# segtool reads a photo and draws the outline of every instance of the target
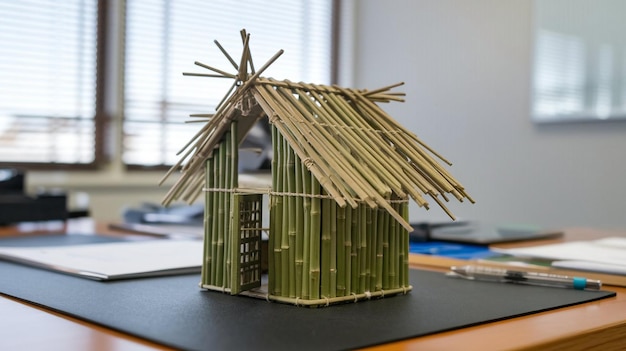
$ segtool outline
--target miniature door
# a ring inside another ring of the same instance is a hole
[[[243,194],[233,193],[232,222],[230,239],[231,257],[231,294],[234,295],[261,285],[261,257],[262,211],[262,202],[263,198],[262,194]]]

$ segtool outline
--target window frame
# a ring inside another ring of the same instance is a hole
[[[96,9],[97,13],[96,36],[96,72],[95,108],[93,120],[94,126],[94,158],[92,162],[88,163],[72,163],[52,162],[48,163],[40,162],[16,162],[0,161],[0,168],[14,168],[22,170],[95,170],[101,167],[105,162],[105,133],[107,117],[105,113],[105,86],[104,81],[107,75],[106,68],[107,46],[109,34],[109,29],[107,25],[108,17],[110,13],[109,4],[108,0],[98,0]]]
[[[167,170],[171,166],[165,165],[146,166],[125,164],[121,156],[123,151],[120,141],[123,137],[123,131],[121,127],[124,119],[123,112],[124,77],[124,60],[112,56],[118,52],[125,53],[125,47],[124,35],[119,35],[119,28],[113,28],[115,24],[123,26],[120,32],[125,33],[125,10],[127,0],[121,0],[119,4],[109,0],[97,0],[96,55],[96,73],[95,108],[93,121],[94,125],[94,160],[89,163],[80,164],[76,163],[8,162],[0,161],[0,168],[14,168],[22,170],[47,171],[96,171],[102,169],[106,166],[113,165],[127,171],[156,171]],[[338,0],[331,0],[330,56],[330,84],[336,84],[339,78],[338,67],[339,63],[340,13],[342,3]],[[121,6],[124,10],[120,12],[116,6]],[[118,103],[121,95],[122,104]],[[121,66],[117,68],[112,65]]]

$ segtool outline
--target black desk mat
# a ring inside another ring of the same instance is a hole
[[[410,281],[414,288],[409,294],[368,301],[314,309],[269,302],[252,298],[202,291],[198,288],[199,274],[105,282],[93,281],[0,260],[0,292],[56,311],[175,348],[194,350],[236,350],[247,349],[270,350],[324,350],[351,349],[395,341],[539,312],[615,296],[612,292],[602,291],[598,292],[458,280],[446,277],[441,273],[416,270],[411,270]]]

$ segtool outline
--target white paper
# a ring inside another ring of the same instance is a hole
[[[492,249],[494,251],[520,257],[540,258],[551,260],[577,262],[578,269],[610,272],[606,267],[611,266],[618,271],[626,270],[626,238],[618,237],[611,237],[603,239],[590,241],[579,241],[548,245],[507,249]]]
[[[0,258],[94,279],[106,280],[199,271],[202,263],[203,242],[195,240],[149,240],[143,241],[104,243],[80,245],[45,247],[0,247]]]

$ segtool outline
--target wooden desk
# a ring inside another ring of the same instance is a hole
[[[626,350],[626,288],[606,286],[606,289],[616,291],[618,296],[599,301],[462,329],[378,346],[369,349],[373,350],[542,350],[587,350],[596,348],[603,350]],[[35,306],[0,294],[0,350],[162,350],[166,348],[156,344]],[[592,238],[613,235],[626,235],[622,233],[580,229],[567,230],[565,240]],[[70,232],[94,232],[120,235],[109,231],[103,226],[95,226],[89,221],[82,221],[65,228],[51,228],[55,230],[61,229]],[[26,231],[39,232],[50,228],[35,226],[26,228],[0,228],[0,237]],[[419,262],[414,262],[416,266],[420,266]]]

